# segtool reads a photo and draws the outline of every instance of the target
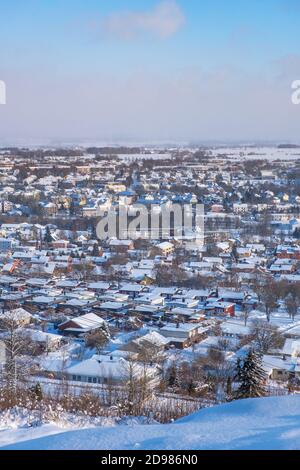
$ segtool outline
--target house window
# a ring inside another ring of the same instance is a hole
[[[73,375],[72,378],[73,381],[76,381],[77,380],[77,376],[75,375]]]
[[[79,374],[77,377],[78,382],[79,381],[81,381],[81,376]]]
[[[97,381],[96,377],[93,377],[93,383],[97,383]]]
[[[92,383],[92,377],[88,377],[88,383]]]

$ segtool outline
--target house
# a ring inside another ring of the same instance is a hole
[[[7,287],[16,282],[17,279],[18,278],[7,275],[0,275],[0,286],[3,287]]]
[[[48,279],[40,278],[30,278],[26,280],[26,284],[27,286],[36,288],[39,287],[43,287],[47,285],[49,281]]]
[[[208,355],[211,350],[217,351],[220,350],[220,342],[221,338],[218,336],[207,336],[197,344],[197,355],[198,355],[203,357]]]
[[[247,213],[249,208],[248,205],[249,204],[241,203],[237,203],[233,204],[233,212],[236,214],[245,214]]]
[[[168,305],[171,307],[176,308],[197,309],[199,305],[199,301],[196,299],[181,295],[176,295],[169,302],[168,300]]]
[[[151,292],[151,293],[156,295],[161,296],[169,300],[173,298],[172,297],[180,290],[176,287],[154,287]]]
[[[54,240],[56,241],[52,241],[51,244],[54,249],[66,249],[69,245],[69,241],[67,240]]]
[[[269,270],[272,274],[276,274],[287,275],[293,273],[296,269],[296,265],[291,263],[285,263],[283,262],[282,264],[276,263],[270,266]]]
[[[163,242],[156,245],[156,247],[159,251],[162,256],[167,256],[173,253],[174,251],[174,245],[171,243],[167,242]]]
[[[45,295],[37,295],[39,296],[34,296],[33,298],[26,300],[26,304],[30,304],[35,305],[41,307],[56,307],[56,306],[62,299],[62,297],[51,296]]]
[[[265,246],[264,244],[252,243],[251,244],[247,244],[246,247],[251,249],[251,252],[258,253],[263,253],[265,250]]]
[[[132,354],[136,354],[137,355],[145,348],[151,351],[155,350],[157,352],[163,352],[170,341],[168,338],[155,331],[153,331],[143,336],[136,338],[129,342],[119,348],[122,351],[126,351]]]
[[[95,307],[98,303],[97,299],[90,297],[92,298],[81,296],[76,296],[60,304],[61,307],[65,307],[76,310],[80,310],[85,308],[88,307]]]
[[[287,329],[284,332],[286,338],[296,339],[300,339],[300,325],[299,323]]]
[[[200,301],[201,302],[205,302],[211,294],[212,293],[208,290],[192,289],[188,291],[187,294],[190,297]]]
[[[11,239],[4,238],[0,238],[0,252],[4,252],[8,251],[12,248],[13,240]]]
[[[119,313],[119,314],[125,311],[128,307],[128,303],[124,302],[120,302],[108,301],[103,303],[99,306],[99,308],[100,310],[105,311],[117,313]]]
[[[136,314],[140,317],[143,317],[143,321],[151,321],[154,319],[160,318],[164,316],[164,310],[161,306],[148,304],[148,305],[141,304],[134,307],[130,312],[131,313]]]
[[[64,269],[68,269],[70,272],[72,264],[73,261],[71,256],[67,255],[55,255],[53,259],[57,268]]]
[[[232,272],[241,273],[249,273],[254,272],[256,268],[256,264],[254,263],[245,262],[241,262],[239,263],[233,263],[232,266]]]
[[[109,246],[111,251],[117,253],[125,253],[129,250],[133,250],[134,248],[134,244],[132,240],[126,240],[112,239],[111,241],[110,239]]]
[[[136,193],[135,192],[130,190],[125,190],[127,191],[123,191],[118,194],[119,199],[119,203],[123,205],[131,205],[136,197]]]
[[[208,264],[213,267],[217,267],[218,265],[223,264],[223,259],[220,257],[204,256],[203,258],[203,262]],[[193,263],[191,263],[191,268],[193,265]]]
[[[8,321],[12,321],[13,323],[19,327],[23,327],[30,324],[32,319],[32,315],[24,309],[20,307],[19,308],[13,309],[0,314],[0,329],[2,325]]]
[[[139,304],[150,305],[164,305],[164,298],[154,293],[145,293],[135,298],[135,302]]]
[[[224,291],[220,289],[218,293],[221,301],[242,305],[244,301],[247,296],[244,292],[237,292],[224,290]]]
[[[251,248],[249,247],[238,247],[236,250],[237,253],[239,258],[245,257],[243,258],[249,258],[251,256],[252,252]]]
[[[83,361],[76,365],[69,367],[66,371],[67,378],[72,381],[75,381],[93,384],[122,385],[126,383],[127,378],[129,375],[130,365],[128,361],[122,357],[118,357],[111,355],[95,355],[91,358]],[[132,372],[137,379],[143,377],[144,370],[142,366],[136,363]],[[150,369],[149,372],[147,373],[151,374]]]
[[[93,282],[88,284],[88,289],[94,291],[95,291],[98,293],[103,293],[109,290],[111,284],[107,282],[103,281],[98,281],[100,282]]]
[[[181,323],[169,323],[164,326],[158,330],[159,333],[169,339],[169,345],[181,349],[188,347],[192,344],[199,341],[204,333],[207,332],[205,328],[203,329],[200,324],[186,323]]]
[[[89,313],[84,315],[70,319],[58,325],[58,329],[65,335],[71,334],[75,336],[85,334],[90,332],[101,328],[105,325],[105,321],[97,315],[92,313]]]
[[[154,347],[158,350],[163,351],[168,343],[169,343],[169,339],[155,331],[151,331],[145,335],[135,340],[138,345],[146,348],[149,347]]]
[[[57,288],[59,288],[63,289],[63,291],[75,289],[79,284],[78,281],[71,280],[67,279],[63,279],[59,281],[58,281],[56,285]]]
[[[285,245],[280,245],[277,247],[276,254],[277,258],[281,258],[285,259],[289,258],[290,259],[300,260],[300,248],[299,246],[293,247],[295,246]]]
[[[264,369],[269,376],[271,380],[280,381],[287,381],[295,378],[300,380],[300,362],[299,357],[289,357],[287,358],[270,355],[264,355],[262,364]]]
[[[221,327],[222,335],[225,337],[239,339],[241,339],[249,335],[251,331],[249,327],[241,323],[229,321],[227,321],[222,323],[220,329]]]
[[[292,357],[296,357],[300,356],[300,339],[295,340],[294,338],[287,338],[285,341],[285,343],[282,349],[282,353],[285,358],[287,356]]]
[[[122,183],[116,182],[108,182],[106,186],[107,189],[114,192],[115,193],[121,193],[127,190],[126,185]]]
[[[120,287],[119,291],[120,293],[125,294],[133,298],[138,297],[136,296],[142,293],[142,292],[146,290],[147,289],[143,286],[139,284],[124,284]]]
[[[97,206],[86,206],[82,208],[83,217],[97,217],[97,216],[99,213],[99,207]]]
[[[226,316],[234,317],[235,315],[235,304],[230,302],[218,301],[211,301],[213,302],[208,302],[206,306],[204,307],[205,311],[209,314],[219,315]]]
[[[21,330],[22,334],[29,339],[33,343],[40,347],[41,350],[49,352],[52,351],[56,351],[61,345],[63,341],[62,337],[56,334],[49,333],[38,330],[31,329],[27,328]]]

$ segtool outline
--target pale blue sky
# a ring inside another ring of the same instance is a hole
[[[124,140],[157,141],[274,139],[299,140],[300,108],[290,105],[290,85],[292,80],[300,79],[300,0],[104,0],[1,0],[0,57],[0,79],[5,80],[7,87],[7,106],[0,106],[0,138],[4,140],[44,141],[53,140]]]

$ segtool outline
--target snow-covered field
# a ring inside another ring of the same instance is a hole
[[[66,430],[49,424],[36,428],[9,430],[3,429],[0,433],[1,449],[15,449],[52,450],[56,449],[121,450],[135,449],[139,450],[175,450],[230,449],[234,450],[245,449],[265,449],[269,450],[280,449],[291,450],[300,449],[300,397],[294,396],[244,400],[203,410],[171,424],[165,425],[141,425],[134,422],[128,425],[119,424],[111,427],[106,426],[84,429]],[[11,444],[3,446],[4,441]]]
[[[225,155],[230,159],[239,161],[244,160],[266,160],[273,161],[277,160],[286,161],[292,161],[300,159],[300,148],[291,148],[263,147],[238,146],[233,148],[227,147],[210,149],[214,157]]]

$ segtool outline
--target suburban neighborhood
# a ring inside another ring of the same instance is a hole
[[[236,392],[236,364],[254,348],[260,355],[261,367],[265,375],[263,383],[266,396],[300,393],[300,289],[300,168],[296,150],[276,148],[195,149],[191,148],[117,148],[104,148],[45,150],[3,149],[1,153],[0,300],[1,305],[0,322],[1,380],[4,387],[32,389],[52,398],[64,394],[67,385],[69,394],[88,393],[98,397],[107,414],[151,414],[163,422],[201,408],[233,399]],[[137,204],[159,215],[166,208],[203,206],[204,231],[200,239],[196,230],[181,235],[171,224],[169,232],[159,230],[150,236],[143,228],[129,231],[131,238],[97,237],[98,223],[110,214],[119,215],[121,206],[129,216]]]

